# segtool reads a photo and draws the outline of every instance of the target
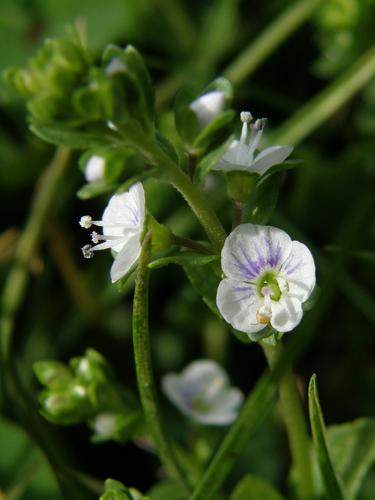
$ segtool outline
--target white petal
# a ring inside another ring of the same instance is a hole
[[[210,360],[199,360],[190,364],[181,374],[182,379],[185,385],[194,388],[194,392],[197,394],[204,394],[207,401],[211,400],[217,397],[217,395],[223,388],[229,384],[229,380],[225,371],[216,363]]]
[[[282,296],[279,301],[272,301],[271,304],[272,311],[271,322],[271,326],[276,330],[283,333],[288,332],[294,329],[300,322],[302,318],[303,314],[301,303],[298,299],[289,297]]]
[[[252,160],[252,154],[248,145],[244,144],[237,140],[234,140],[224,154],[217,164],[213,169],[215,170],[230,171],[247,170],[248,165]]]
[[[201,96],[195,100],[190,104],[190,109],[196,114],[201,126],[204,127],[208,125],[211,121],[223,111],[225,104],[225,96],[224,92],[220,91],[213,91],[205,94]]]
[[[257,155],[254,161],[250,167],[248,171],[256,172],[262,174],[269,168],[273,166],[281,163],[291,154],[293,150],[293,146],[290,146],[273,146],[265,149]]]
[[[259,297],[254,286],[246,283],[227,279],[225,279],[220,282],[217,292],[217,297],[216,299],[218,308],[224,319],[236,329],[242,332],[249,333],[254,333],[263,329],[266,325],[258,323],[256,316],[258,309],[263,304],[263,300]]]
[[[235,280],[253,282],[255,279],[266,271],[272,269],[279,269],[281,265],[289,255],[292,247],[292,243],[290,238],[283,230],[270,226],[263,226],[251,224],[241,224],[228,236],[223,247],[221,255],[221,263],[223,271],[226,276]]]
[[[178,407],[180,411],[186,415],[191,415],[191,401],[193,396],[193,392],[187,387],[184,386],[181,380],[181,376],[174,373],[170,373],[162,377],[161,383],[163,391],[170,400]]]
[[[131,226],[136,227],[142,230],[145,216],[145,200],[143,187],[141,183],[136,183],[127,192],[116,194],[110,198],[109,202],[102,216],[103,222],[107,224],[103,229],[103,234],[108,235],[120,236],[124,233],[122,227],[127,227]],[[119,226],[114,228],[114,225]]]
[[[85,177],[86,181],[90,183],[102,180],[104,176],[105,164],[105,160],[102,156],[94,155],[89,158],[86,164],[85,169]]]
[[[135,234],[127,241],[123,248],[116,256],[110,271],[112,283],[116,282],[124,276],[130,271],[137,261],[139,257],[141,251],[141,247],[140,238],[139,234]]]
[[[316,281],[314,260],[312,255],[307,246],[297,241],[292,241],[292,249],[288,258],[284,263],[281,269],[281,274],[288,284],[288,295],[297,298],[302,302],[306,301],[311,294],[315,286]]]

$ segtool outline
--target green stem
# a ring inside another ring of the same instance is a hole
[[[367,83],[375,76],[375,46],[373,46],[340,77],[328,86],[320,93],[301,108],[289,119],[282,125],[272,137],[272,142],[277,143],[286,143],[297,144],[317,128]]]
[[[232,83],[238,85],[251,75],[288,37],[306,21],[317,6],[321,0],[303,0],[295,3],[288,8],[260,34],[256,40],[251,42],[227,68],[224,72],[224,76],[229,79]]]
[[[176,235],[172,233],[170,236],[173,244],[194,250],[194,251],[207,255],[212,255],[212,251],[208,248],[202,244],[189,238],[181,237]]]
[[[149,232],[144,239],[136,277],[133,307],[133,336],[135,363],[138,386],[142,405],[147,423],[153,438],[158,455],[166,470],[170,477],[180,482],[188,492],[188,487],[182,471],[179,466],[160,419],[154,379],[153,375],[148,320],[148,291],[149,273],[148,264],[150,259],[151,247],[151,238]]]
[[[5,360],[9,355],[14,328],[15,318],[23,299],[28,280],[29,270],[31,260],[35,254],[47,220],[53,207],[56,194],[59,187],[62,176],[68,164],[69,156],[69,150],[61,148],[57,151],[50,165],[46,170],[39,182],[36,195],[33,201],[29,218],[26,226],[21,236],[16,250],[14,263],[7,278],[4,288],[2,298],[2,314],[0,324],[0,331],[1,353]]]
[[[296,481],[297,497],[302,500],[312,499],[314,496],[309,448],[309,440],[307,432],[306,422],[296,384],[292,371],[289,368],[279,383],[279,394],[282,411],[290,445],[291,452],[296,474]],[[283,352],[281,341],[274,346],[262,342],[262,347],[270,367],[273,368]]]

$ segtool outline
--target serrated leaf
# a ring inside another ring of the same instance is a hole
[[[30,126],[31,131],[43,140],[51,144],[65,146],[74,149],[87,149],[93,147],[107,145],[112,142],[111,136],[101,132],[95,133],[78,131],[56,126],[47,126],[33,122]]]
[[[248,474],[239,482],[230,497],[230,500],[285,500],[285,498],[274,489],[274,487],[267,483],[262,479],[258,477]]]
[[[326,436],[325,426],[323,417],[319,402],[316,381],[316,375],[313,375],[310,380],[308,392],[309,402],[309,408],[310,420],[313,438],[314,447],[317,455],[317,459],[319,467],[323,480],[327,497],[331,500],[344,500],[344,496],[333,466],[327,443]]]
[[[255,191],[252,195],[249,201],[245,206],[243,212],[242,223],[267,224],[271,218],[276,205],[283,178],[283,173],[276,173],[275,175],[269,176],[258,183]]]
[[[184,252],[178,254],[165,257],[159,258],[151,262],[148,267],[152,269],[157,269],[166,266],[170,264],[176,264],[182,266],[186,265],[193,266],[201,266],[207,264],[216,260],[216,261],[220,260],[218,255],[204,255],[194,252]]]
[[[346,500],[356,500],[361,484],[370,468],[375,461],[375,418],[362,418],[349,423],[331,426],[327,428],[327,442],[335,469],[345,485]]]

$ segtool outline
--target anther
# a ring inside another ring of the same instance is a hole
[[[82,253],[84,258],[89,259],[90,259],[94,256],[94,252],[91,245],[89,244],[88,244],[81,248]]]
[[[93,243],[98,244],[99,242],[99,236],[97,232],[95,231],[94,230],[91,234],[91,239]]]
[[[80,226],[86,229],[88,229],[91,227],[92,223],[92,217],[88,215],[85,215],[84,217],[83,215],[79,221]]]
[[[243,123],[247,123],[251,122],[252,118],[252,114],[248,111],[242,111],[240,114],[240,118],[242,122]]]

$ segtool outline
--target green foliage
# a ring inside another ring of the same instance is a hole
[[[313,375],[309,384],[309,409],[311,426],[315,450],[317,455],[317,459],[322,477],[324,482],[325,490],[326,495],[333,500],[344,500],[344,494],[336,473],[334,469],[327,444],[325,426],[318,398],[316,383],[316,376]]]
[[[260,179],[255,191],[246,204],[243,211],[242,222],[246,223],[249,222],[257,224],[267,224],[272,216],[274,209],[275,209],[281,186],[283,179],[283,173],[276,173],[274,174]]]
[[[282,500],[285,498],[277,492],[274,488],[263,480],[255,476],[246,475],[240,482],[236,487],[230,497],[230,500],[260,500],[258,499],[267,500]]]
[[[111,479],[107,479],[104,484],[105,488],[104,492],[101,496],[99,500],[148,500],[149,497],[143,496],[140,492],[133,488],[128,489],[121,482]]]

